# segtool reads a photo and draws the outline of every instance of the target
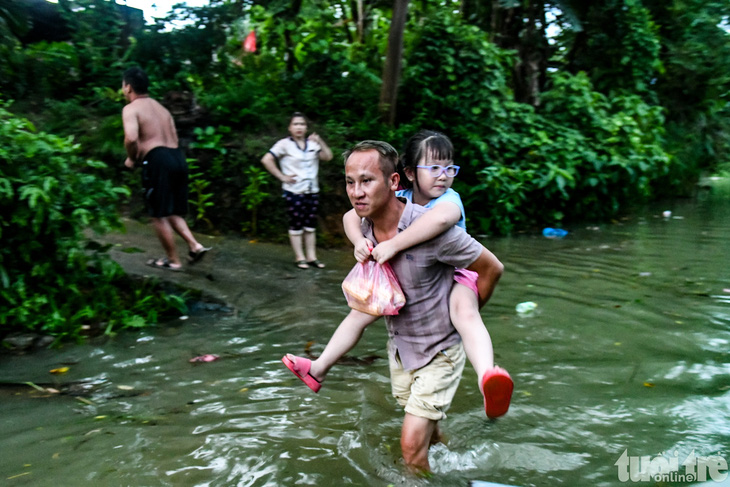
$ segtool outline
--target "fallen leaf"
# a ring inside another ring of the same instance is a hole
[[[117,388],[121,390],[130,391],[128,390],[132,390],[135,388],[132,386],[122,385],[118,385]]]
[[[650,388],[655,387],[655,384],[650,382],[645,382],[642,384],[646,387]]]
[[[18,474],[7,478],[7,480],[10,480],[27,475],[28,475],[32,472],[23,472],[25,473]]]
[[[31,382],[26,382],[26,384],[41,392],[45,392],[45,389]]]
[[[241,389],[240,388],[239,392],[247,392],[249,389],[246,387],[245,387]]]
[[[56,452],[58,453],[54,453],[52,456],[53,459],[57,459],[60,458],[60,453]]]
[[[60,391],[56,389],[52,388],[46,388],[46,391],[53,394],[60,394]]]
[[[49,371],[51,372],[49,373],[58,375],[60,374],[64,374],[68,372],[70,370],[69,367],[59,367],[61,368],[56,368]]]

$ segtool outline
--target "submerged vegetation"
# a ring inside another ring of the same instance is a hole
[[[150,91],[172,111],[191,165],[191,218],[198,231],[232,232],[272,239],[282,238],[285,219],[277,183],[260,167],[260,157],[286,130],[287,114],[303,110],[337,154],[365,137],[387,140],[397,148],[416,130],[427,128],[443,131],[453,139],[461,171],[454,185],[465,201],[470,231],[480,234],[505,234],[525,228],[615,217],[633,204],[659,197],[690,195],[700,176],[730,170],[730,36],[727,31],[730,0],[613,0],[601,2],[478,1],[286,0],[279,1],[215,0],[202,7],[177,6],[168,16],[145,26],[140,12],[105,0],[61,0],[52,8],[57,18],[53,29],[40,35],[32,22],[36,13],[23,2],[0,2],[0,99],[4,99],[0,188],[3,200],[2,235],[7,243],[0,252],[0,290],[9,304],[0,309],[0,328],[35,328],[76,337],[76,326],[96,320],[122,327],[153,320],[144,309],[160,309],[160,303],[129,296],[131,304],[120,305],[122,271],[98,248],[88,248],[81,231],[88,225],[104,232],[117,225],[116,214],[122,204],[136,217],[139,205],[128,190],[140,184],[133,173],[123,171],[120,74],[131,63],[143,67],[154,81]],[[332,243],[341,242],[340,216],[349,206],[343,190],[341,160],[321,165],[323,240]]]

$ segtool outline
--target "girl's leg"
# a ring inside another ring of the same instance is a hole
[[[479,312],[477,297],[473,290],[462,284],[454,283],[450,296],[450,314],[452,322],[461,337],[467,357],[481,380],[486,371],[494,367],[494,361],[492,341]]]
[[[487,417],[494,418],[504,415],[509,407],[513,390],[513,382],[506,370],[494,366],[493,346],[488,332],[479,313],[477,294],[465,284],[454,283],[450,297],[450,311],[452,322],[461,336],[466,354],[472,365],[477,373],[480,390],[484,397],[484,406]]]
[[[379,318],[356,310],[351,310],[347,316],[341,323],[336,330],[322,353],[318,359],[312,361],[309,373],[317,380],[321,382],[326,376],[331,367],[357,344],[364,330],[367,326]],[[293,357],[296,362],[296,357],[290,356],[290,361]]]

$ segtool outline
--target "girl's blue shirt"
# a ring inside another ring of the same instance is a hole
[[[465,230],[466,230],[465,219],[465,210],[459,194],[449,187],[444,194],[437,198],[431,200],[424,206],[427,208],[432,208],[437,204],[443,202],[450,202],[455,204],[459,207],[461,214],[461,219],[455,224]],[[396,191],[396,196],[405,198],[412,202],[413,200],[413,189],[404,189]]]

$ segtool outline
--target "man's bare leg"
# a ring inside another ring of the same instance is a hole
[[[401,446],[403,457],[406,464],[410,469],[416,473],[431,472],[428,458],[428,451],[431,444],[441,436],[438,430],[438,422],[436,421],[406,413],[402,427]]]
[[[175,243],[174,238],[173,228],[170,222],[170,217],[157,218],[153,217],[152,220],[152,224],[156,234],[167,256],[167,258],[171,266],[176,268],[181,266],[181,264]]]
[[[205,247],[197,241],[188,226],[186,221],[183,217],[176,215],[172,215],[167,217],[173,230],[184,239],[188,246],[190,251],[197,252]]]

